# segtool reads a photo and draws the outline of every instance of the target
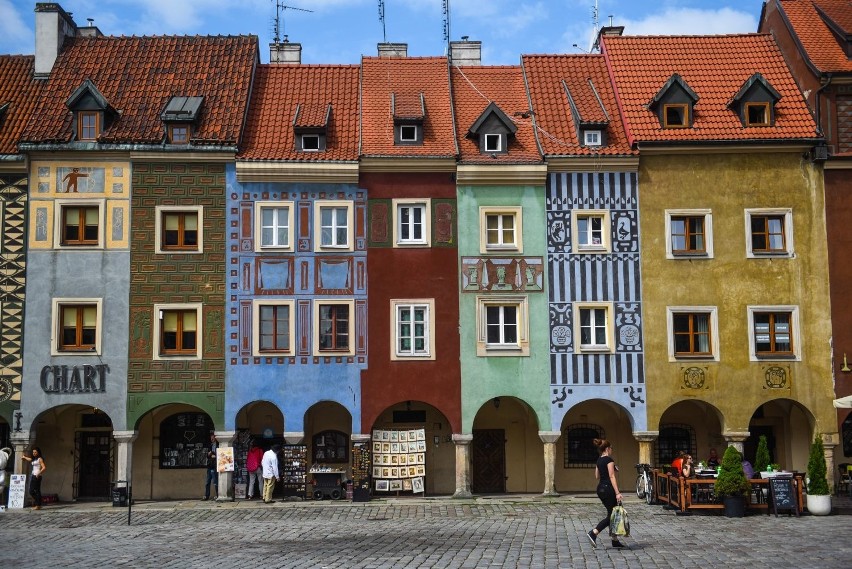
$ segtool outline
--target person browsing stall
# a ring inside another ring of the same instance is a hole
[[[261,462],[262,466],[264,483],[263,488],[263,501],[268,504],[273,502],[272,497],[276,480],[280,480],[278,465],[278,453],[281,449],[280,445],[276,444],[263,454]]]

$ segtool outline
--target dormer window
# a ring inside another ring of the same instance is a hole
[[[601,135],[601,131],[597,130],[584,130],[584,145],[588,147],[589,146],[601,146],[602,142]]]
[[[167,143],[174,145],[189,145],[192,137],[193,126],[197,124],[202,110],[203,97],[172,96],[160,116],[166,127]]]
[[[295,137],[296,151],[313,153],[325,151],[326,146],[328,126],[332,111],[332,105],[325,103],[299,103],[296,109],[293,124]]]
[[[66,106],[71,110],[74,116],[73,128],[75,140],[83,142],[96,142],[107,127],[110,120],[117,114],[91,80],[87,79],[73,92],[66,102]]]
[[[391,108],[394,124],[394,145],[423,145],[425,114],[425,101],[423,93],[391,93]]]
[[[515,123],[492,101],[484,110],[470,128],[467,134],[468,138],[478,138],[480,153],[496,157],[496,154],[508,154],[509,137],[514,135],[517,129]]]
[[[780,100],[781,96],[760,73],[755,73],[746,81],[732,98],[727,106],[739,115],[743,127],[770,127],[774,125],[775,111],[775,105]]]
[[[609,123],[609,116],[594,84],[591,78],[583,79],[576,77],[570,79],[572,85],[568,85],[568,80],[563,79],[561,83],[568,101],[572,119],[576,128],[579,143],[585,147],[602,147],[607,145],[607,131]],[[582,105],[578,106],[577,101],[583,101]]]
[[[694,108],[699,98],[682,77],[675,73],[665,83],[648,104],[648,109],[657,114],[661,127],[665,129],[679,129],[692,127],[694,120]]]

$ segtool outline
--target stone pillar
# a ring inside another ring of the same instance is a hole
[[[833,490],[837,481],[836,479],[838,472],[834,460],[834,450],[839,442],[839,436],[835,432],[834,434],[830,433],[829,434],[823,433],[821,436],[824,447],[824,453],[826,465],[826,475],[829,488]]]
[[[114,481],[125,481],[128,488],[131,486],[132,472],[132,452],[133,444],[139,433],[135,431],[113,431],[113,437],[116,442],[115,465]]]
[[[21,457],[24,455],[33,441],[35,433],[26,430],[12,432],[10,438],[14,451],[14,474],[29,474],[30,470],[25,470],[24,465],[30,466],[30,463],[25,463]]]
[[[747,431],[742,432],[726,432],[722,434],[728,446],[733,446],[742,454],[744,451],[743,443],[751,434]]]
[[[472,497],[470,488],[471,484],[470,467],[470,444],[473,438],[473,434],[453,434],[452,439],[456,447],[456,488],[452,498],[468,498]]]
[[[304,440],[304,432],[284,432],[283,437],[286,443],[291,445],[302,444]]]
[[[555,457],[556,451],[555,446],[562,433],[558,431],[539,431],[538,434],[544,445],[544,489],[542,495],[546,497],[555,496],[559,496],[555,489]]]
[[[233,499],[233,484],[234,472],[218,472],[218,484],[216,501],[223,501]],[[228,448],[233,446],[233,442],[236,436],[236,431],[216,431],[215,434],[219,444],[219,448]]]
[[[648,464],[655,467],[653,460],[653,443],[657,438],[659,434],[658,432],[647,431],[643,432],[634,432],[633,434],[639,445],[639,464]]]

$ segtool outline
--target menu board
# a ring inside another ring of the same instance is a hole
[[[777,518],[778,510],[790,510],[799,517],[799,512],[794,481],[791,476],[776,476],[769,478],[770,490],[771,509]]]
[[[162,421],[160,428],[159,469],[166,469],[206,468],[207,462],[207,450],[209,443],[209,434],[213,429],[213,422],[206,413],[180,413],[171,416]]]
[[[372,446],[373,462],[371,471],[375,490],[381,492],[408,491],[423,492],[423,478],[425,474],[425,463],[426,445],[424,429],[407,429],[405,430],[374,430],[372,434]]]

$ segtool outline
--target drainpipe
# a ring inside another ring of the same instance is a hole
[[[833,74],[829,73],[827,82],[817,89],[815,93],[816,111],[816,121],[818,130],[818,134],[824,136],[824,134],[821,123],[821,111],[820,96],[823,91],[830,86],[833,78]]]

